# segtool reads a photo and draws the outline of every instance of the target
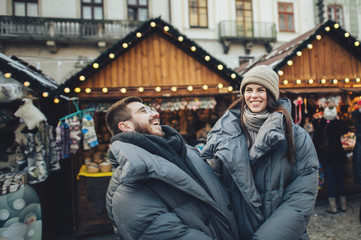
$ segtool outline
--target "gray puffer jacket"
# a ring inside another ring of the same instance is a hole
[[[318,191],[318,161],[316,152],[309,134],[301,127],[293,124],[293,130],[295,146],[294,165],[290,165],[286,156],[285,124],[283,114],[276,112],[272,113],[259,130],[258,134],[251,149],[248,151],[245,134],[241,131],[240,110],[228,110],[223,117],[219,120],[208,135],[208,141],[201,154],[203,158],[216,160],[215,168],[229,191],[238,222],[241,239],[284,240],[309,239],[306,228],[315,203]],[[280,103],[290,111],[292,106],[288,99],[279,99]]]
[[[200,158],[198,150],[187,145],[187,156],[207,185],[209,193],[192,178],[174,164],[159,156],[150,153],[135,145],[115,140],[111,144],[108,154],[113,164],[117,166],[111,179],[107,190],[106,201],[107,210],[117,236],[121,239],[147,239],[151,240],[172,239],[196,240],[221,239],[229,240],[238,239],[238,231],[236,221],[227,192],[209,165]]]

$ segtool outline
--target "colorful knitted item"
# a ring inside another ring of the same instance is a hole
[[[62,158],[64,159],[70,157],[70,135],[69,126],[67,122],[64,122],[61,126],[61,130],[62,148]]]
[[[82,132],[84,136],[84,140],[88,143],[90,147],[94,147],[98,145],[98,143],[97,136],[95,131],[94,122],[93,118],[89,115],[87,115],[83,117],[82,122]]]
[[[69,120],[70,139],[70,152],[71,154],[75,154],[79,148],[79,144],[81,139],[81,129],[80,122],[77,117],[75,117]]]

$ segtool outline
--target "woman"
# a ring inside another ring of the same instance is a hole
[[[296,239],[309,239],[306,231],[306,227],[313,209],[317,195],[318,183],[318,161],[316,152],[309,134],[301,126],[293,125],[290,117],[291,105],[289,99],[279,99],[278,76],[270,67],[262,65],[255,67],[245,74],[240,89],[242,96],[224,115],[216,124],[208,135],[207,143],[201,154],[203,158],[215,160],[215,170],[223,181],[229,191],[237,217],[241,239],[265,239],[269,240]]]
[[[328,197],[329,207],[326,211],[333,214],[338,213],[336,202],[336,185],[340,199],[340,211],[345,212],[347,208],[346,199],[346,190],[344,178],[345,167],[347,159],[346,153],[342,147],[341,136],[347,133],[348,130],[344,122],[337,117],[337,110],[334,104],[330,103],[324,108],[323,116],[315,130],[314,141],[320,162],[324,171],[327,191]]]

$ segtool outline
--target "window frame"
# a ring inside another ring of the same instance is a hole
[[[19,15],[15,15],[15,4],[16,2],[20,3],[24,3],[25,5],[25,15],[23,16],[28,17],[28,3],[36,3],[37,7],[37,15],[36,13],[37,17],[39,13],[39,7],[38,9],[39,5],[38,0],[13,0],[12,3],[12,14],[13,16],[17,16]]]
[[[191,1],[193,0],[188,0],[188,6],[189,20],[189,24],[190,28],[207,28],[209,27],[208,18],[208,0],[205,0],[206,6],[204,7],[200,7],[199,4],[200,6],[199,1],[201,0],[196,0],[197,2],[197,6],[195,7],[191,6]],[[200,23],[201,22],[200,15],[201,17],[200,11],[201,9],[205,9],[206,11],[206,24],[205,26],[201,26]],[[197,10],[197,25],[192,25],[192,17],[191,10],[194,8],[198,9]]]
[[[104,18],[104,0],[101,0],[101,3],[95,3],[95,0],[91,0],[91,3],[82,2],[84,1],[82,0],[81,1],[81,18],[84,19],[84,13],[83,8],[84,6],[88,6],[91,7],[91,16],[90,20],[97,20],[99,19],[95,19],[95,15],[94,11],[95,7],[101,7],[102,11],[102,21]]]
[[[129,4],[129,0],[127,0],[127,19],[130,20],[140,21],[139,18],[139,10],[142,9],[146,9],[147,11],[147,17],[149,20],[149,2],[150,1],[146,0],[147,2],[146,6],[144,5],[140,5],[139,1],[141,0],[134,0],[136,1],[136,5],[132,4]],[[136,19],[130,19],[129,16],[129,10],[130,6],[133,9],[135,9],[136,15]]]
[[[238,33],[239,31],[242,36],[253,37],[254,28],[253,13],[253,5],[252,0],[237,0],[235,1],[236,7],[235,5],[236,15],[236,19],[237,31]],[[238,12],[237,3],[241,3],[239,2],[244,3],[241,5],[245,6],[247,2],[248,3],[250,4],[250,9],[243,8],[240,12],[239,10]],[[251,18],[249,21],[247,18],[247,13],[249,13],[251,17]],[[241,16],[236,13],[241,12],[242,14],[242,16]],[[244,29],[240,31],[239,30],[239,28]],[[250,30],[249,28],[250,26]]]
[[[279,31],[282,32],[295,32],[295,25],[294,8],[294,4],[291,2],[278,2],[278,7],[277,12],[278,10],[279,27]],[[292,6],[292,12],[284,11],[280,11],[280,5],[285,5],[285,9],[287,9],[288,6]],[[285,16],[285,29],[281,29],[281,15]],[[292,16],[292,29],[288,29],[288,16]]]
[[[331,4],[327,5],[327,17],[330,21],[331,20],[338,22],[342,27],[344,23],[344,17],[343,6],[339,4]],[[329,15],[330,13],[329,8],[332,8],[333,14],[334,12],[335,19],[330,18]],[[342,17],[341,22],[338,18],[337,20],[338,17],[337,14],[337,9],[340,9],[341,11],[341,16],[342,14],[341,19]]]

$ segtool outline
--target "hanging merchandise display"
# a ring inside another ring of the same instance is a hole
[[[302,107],[303,101],[302,97],[299,96],[297,99],[295,99],[293,103],[294,103],[295,107],[295,124],[300,124],[302,120]]]
[[[75,154],[79,148],[83,136],[83,149],[88,150],[98,145],[97,135],[95,131],[94,122],[92,115],[94,112],[94,108],[91,108],[80,111],[76,103],[74,103],[77,109],[77,111],[64,117],[60,119],[56,128],[56,145],[59,153],[58,155],[58,159],[64,159],[70,157],[70,154]]]

